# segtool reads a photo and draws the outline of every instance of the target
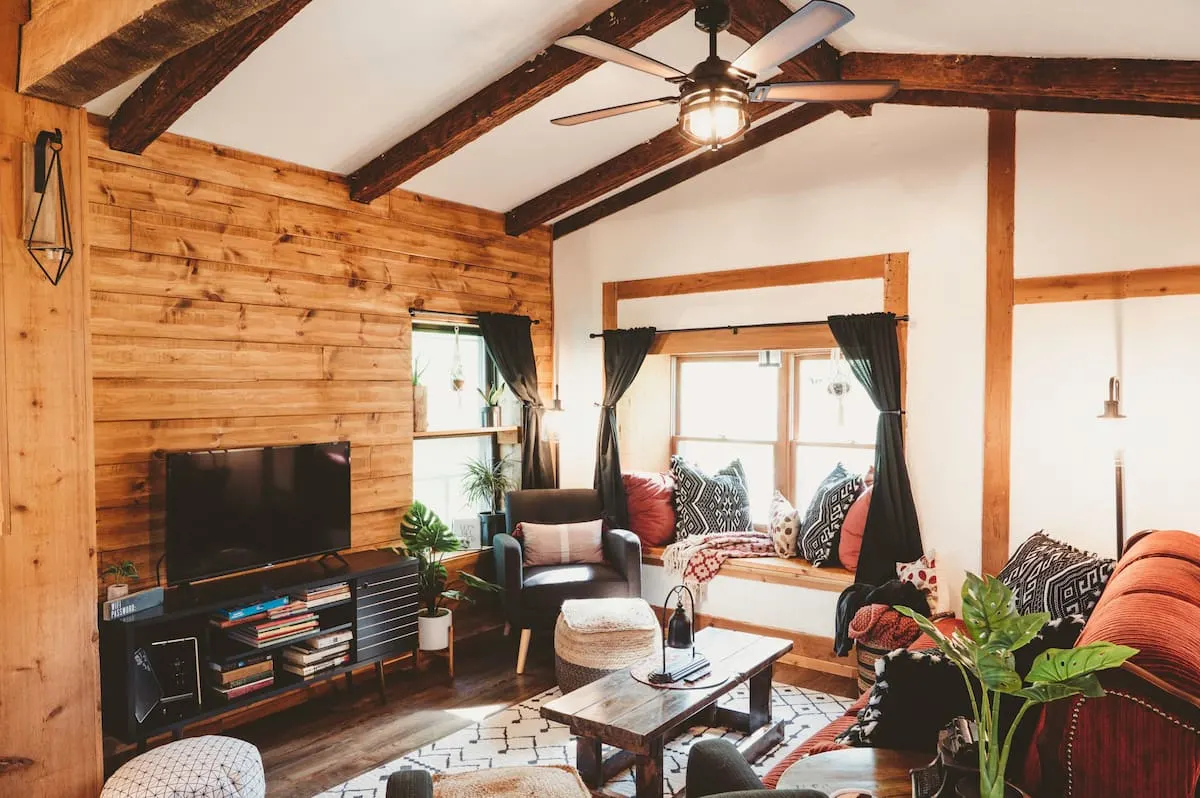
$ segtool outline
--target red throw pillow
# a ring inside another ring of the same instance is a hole
[[[873,486],[872,485],[862,492],[848,510],[841,528],[838,554],[842,567],[852,572],[857,570],[858,563]]]
[[[675,485],[673,477],[666,473],[642,472],[630,472],[621,474],[627,497],[627,508],[630,530],[636,534],[645,546],[665,546],[674,541],[676,521],[673,499]]]

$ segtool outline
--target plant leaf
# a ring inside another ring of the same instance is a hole
[[[894,605],[893,609],[914,620],[920,630],[933,640],[938,646],[940,650],[954,661],[963,666],[969,668],[973,666],[973,658],[969,653],[964,657],[960,651],[955,650],[951,642],[936,626],[930,619],[906,606]]]
[[[962,589],[962,612],[963,620],[973,640],[982,646],[993,646],[992,637],[997,636],[1020,638],[1018,633],[1006,633],[1021,617],[1016,608],[1012,592],[1003,582],[991,576],[982,578],[967,572]]]
[[[1061,682],[1042,682],[1036,683],[1015,692],[1015,694],[1037,703],[1047,703],[1076,695],[1082,694],[1090,698],[1097,698],[1102,697],[1106,694],[1097,677],[1093,674],[1086,674]]]
[[[988,648],[1015,651],[1023,647],[1033,640],[1050,619],[1050,613],[1045,612],[1015,617],[1004,625],[994,629],[987,645]]]
[[[1044,683],[1065,683],[1078,677],[1102,670],[1118,667],[1132,656],[1138,653],[1138,649],[1106,642],[1097,642],[1071,649],[1048,649],[1035,659],[1026,677],[1027,681],[1033,684]]]
[[[504,589],[501,585],[490,582],[475,575],[464,571],[459,574],[460,578],[470,590],[475,590],[483,592],[500,592]]]
[[[1015,669],[1015,661],[1010,651],[981,648],[976,653],[973,671],[984,686],[992,690],[1010,694],[1018,692],[1022,687],[1022,681]]]

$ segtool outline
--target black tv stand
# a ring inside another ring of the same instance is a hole
[[[327,559],[335,559],[342,564],[343,568],[350,568],[350,563],[338,552],[331,552],[322,555],[316,560],[324,566]]]
[[[186,726],[374,665],[383,690],[383,663],[414,652],[417,646],[417,561],[383,549],[333,556],[341,567],[331,567],[327,557],[201,583],[186,583],[166,589],[163,605],[113,621],[99,621],[103,727],[107,734],[142,747],[148,738],[178,732]],[[211,620],[218,611],[248,607],[285,596],[293,597],[340,583],[348,583],[351,598],[309,608],[317,616],[318,628],[284,640],[255,647],[237,640]],[[349,630],[352,634],[347,662],[306,677],[285,669],[284,650],[320,634]],[[214,673],[237,662],[271,659],[273,684],[230,700],[214,689]],[[163,695],[149,714],[135,712],[139,687],[146,688],[148,678]]]

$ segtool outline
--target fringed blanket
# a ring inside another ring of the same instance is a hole
[[[706,585],[718,572],[721,566],[729,558],[774,557],[775,553],[770,534],[750,532],[733,532],[690,536],[668,546],[663,553],[663,565],[669,576],[691,588],[698,599],[703,597]]]

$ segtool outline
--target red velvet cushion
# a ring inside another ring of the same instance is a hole
[[[873,491],[873,485],[865,489],[851,506],[847,512],[841,528],[839,547],[839,559],[843,568],[852,572],[856,572],[860,553],[867,516]]]
[[[630,531],[634,532],[646,546],[664,546],[674,542],[676,519],[673,503],[675,485],[673,477],[666,473],[642,472],[630,472],[621,474],[627,497],[627,507]]]

